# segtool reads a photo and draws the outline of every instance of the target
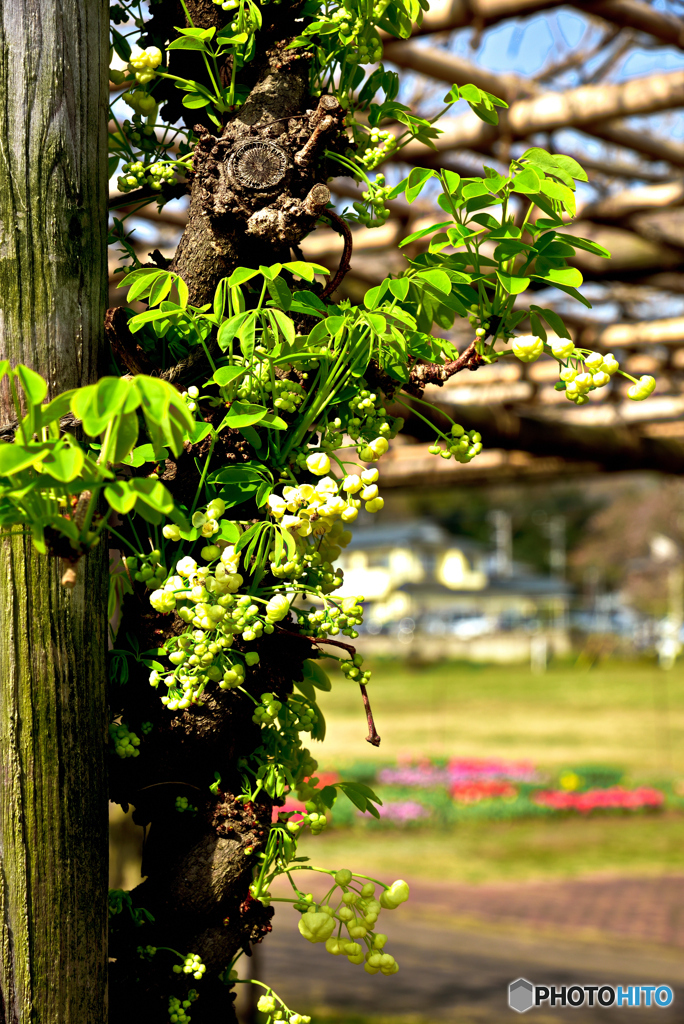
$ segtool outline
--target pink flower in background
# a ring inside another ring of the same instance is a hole
[[[393,785],[423,788],[441,785],[452,787],[454,784],[490,780],[504,780],[514,782],[540,782],[540,776],[531,762],[489,758],[456,758],[449,761],[446,766],[438,767],[427,760],[404,763],[395,768],[385,768],[378,773],[378,781],[386,785]]]
[[[430,811],[419,803],[412,801],[405,801],[403,802],[386,803],[380,810],[381,819],[389,821],[395,824],[405,824],[429,817]]]

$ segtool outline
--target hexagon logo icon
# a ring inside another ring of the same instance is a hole
[[[522,1013],[530,1009],[534,1004],[534,986],[524,978],[520,978],[509,985],[509,997],[508,995],[509,1006],[517,1012]]]

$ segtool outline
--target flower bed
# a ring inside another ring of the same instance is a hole
[[[466,821],[506,821],[529,817],[562,817],[570,814],[641,813],[684,809],[684,787],[681,796],[673,785],[631,787],[618,783],[623,774],[618,768],[604,766],[587,766],[563,769],[552,779],[527,760],[456,758],[432,761],[427,759],[384,766],[376,771],[368,765],[358,765],[340,776],[360,777],[377,791],[383,800],[378,821],[358,812],[346,801],[339,801],[333,811],[332,822],[339,827],[350,827],[361,819],[369,828],[447,827]]]
[[[665,793],[652,787],[640,787],[629,789],[618,785],[603,789],[591,789],[584,792],[569,792],[564,790],[542,791],[534,794],[534,801],[540,805],[545,806],[557,811],[573,811],[585,814],[608,810],[631,811],[654,810],[660,809],[665,804]]]

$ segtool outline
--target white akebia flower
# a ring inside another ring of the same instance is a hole
[[[201,535],[206,538],[211,537],[219,531],[219,526],[215,519],[209,519],[201,526]]]
[[[218,519],[222,517],[226,510],[226,504],[221,498],[214,498],[207,507],[207,515],[213,519]]]
[[[310,454],[306,460],[306,465],[309,471],[316,476],[323,476],[329,472],[330,468],[330,460],[327,454],[321,452]]]
[[[638,383],[634,383],[628,390],[628,396],[631,400],[638,401],[644,400],[655,390],[656,382],[652,376],[648,375],[642,375]]]
[[[165,583],[163,589],[169,591],[175,591],[184,590],[184,581],[181,576],[177,575],[168,578]]]
[[[174,524],[168,524],[163,527],[162,532],[163,536],[167,539],[176,542],[180,541],[180,530],[178,526]]]
[[[179,560],[176,566],[176,571],[180,576],[189,578],[195,574],[197,569],[197,562],[189,556],[185,556]]]
[[[296,531],[299,536],[304,537],[311,535],[312,531],[312,525],[310,521],[306,519],[303,519],[300,526],[299,526]]]
[[[234,572],[238,567],[240,559],[240,552],[236,553],[235,550],[234,545],[229,545],[222,551],[221,558],[221,564],[230,572]]]
[[[286,596],[279,594],[273,596],[266,605],[266,616],[268,621],[272,623],[284,619],[290,611],[290,603]]]
[[[600,370],[592,374],[592,378],[593,384],[597,387],[602,387],[606,385],[610,382],[611,378],[609,374],[604,371]]]
[[[619,362],[612,353],[607,353],[603,358],[601,369],[612,376],[619,368]]]
[[[268,498],[267,503],[274,517],[279,518],[287,511],[287,502],[281,497],[272,493]]]
[[[323,515],[339,515],[346,509],[347,505],[346,501],[342,497],[336,496],[329,497],[324,506],[321,507],[320,512]]]
[[[389,443],[385,437],[380,436],[369,442],[369,447],[380,457],[388,451],[389,447]]]
[[[365,485],[376,483],[379,479],[379,471],[375,468],[362,471],[361,476],[361,482]]]
[[[575,380],[578,371],[572,367],[563,367],[560,371],[559,376],[561,381],[568,383]]]
[[[346,523],[354,522],[358,516],[358,509],[349,505],[341,515],[341,519]]]
[[[243,583],[243,577],[238,573],[231,573],[224,582],[227,587],[226,592],[230,594],[235,593],[239,590]]]
[[[207,521],[207,514],[198,511],[193,514],[191,522],[193,527],[198,528],[202,527]]]
[[[566,359],[570,357],[574,350],[574,341],[567,339],[556,338],[549,341],[549,346],[554,356],[558,359]]]
[[[302,524],[302,520],[300,517],[292,515],[284,515],[281,520],[281,524],[284,529],[294,529],[300,527]]]
[[[332,477],[326,476],[315,485],[315,491],[320,495],[328,496],[329,495],[336,494],[338,489],[338,481]]]
[[[150,595],[149,600],[151,605],[155,611],[165,614],[174,610],[176,606],[176,600],[174,594],[167,591],[159,589],[154,591]]]
[[[361,489],[363,485],[358,475],[352,474],[345,477],[342,483],[342,489],[349,494],[357,493]]]
[[[588,356],[584,357],[585,366],[590,369],[592,373],[597,372],[601,366],[603,361],[603,356],[597,352],[591,352]]]
[[[375,513],[381,511],[384,506],[384,499],[381,497],[376,497],[371,500],[367,501],[365,505],[365,509],[370,513]]]
[[[535,361],[542,355],[544,346],[541,338],[531,335],[515,337],[512,341],[512,350],[515,356],[523,362],[527,363]]]

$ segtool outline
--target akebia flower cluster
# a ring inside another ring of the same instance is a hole
[[[384,951],[388,936],[374,930],[381,911],[395,909],[409,898],[409,886],[402,880],[395,881],[391,886],[382,888],[379,899],[375,899],[376,885],[369,881],[358,888],[352,886],[353,874],[347,868],[334,873],[334,883],[343,891],[335,906],[330,901],[317,905],[309,893],[293,905],[303,913],[297,926],[302,936],[312,943],[325,943],[326,951],[336,956],[346,956],[350,963],[363,966],[366,973],[392,975],[400,968],[394,957]]]
[[[538,360],[545,352],[558,360],[561,365],[556,390],[564,391],[567,399],[578,405],[588,402],[588,394],[609,384],[617,372],[633,382],[626,393],[634,402],[644,400],[655,390],[656,382],[652,376],[643,375],[638,380],[620,369],[618,361],[611,352],[604,355],[592,350],[577,348],[571,339],[557,338],[545,343],[540,336],[526,335],[512,338],[511,351],[521,362],[528,363]]]
[[[109,734],[114,746],[114,752],[121,758],[137,757],[140,753],[139,747],[141,742],[140,738],[133,732],[129,731],[128,726],[124,723],[118,723],[114,722],[109,725]]]

